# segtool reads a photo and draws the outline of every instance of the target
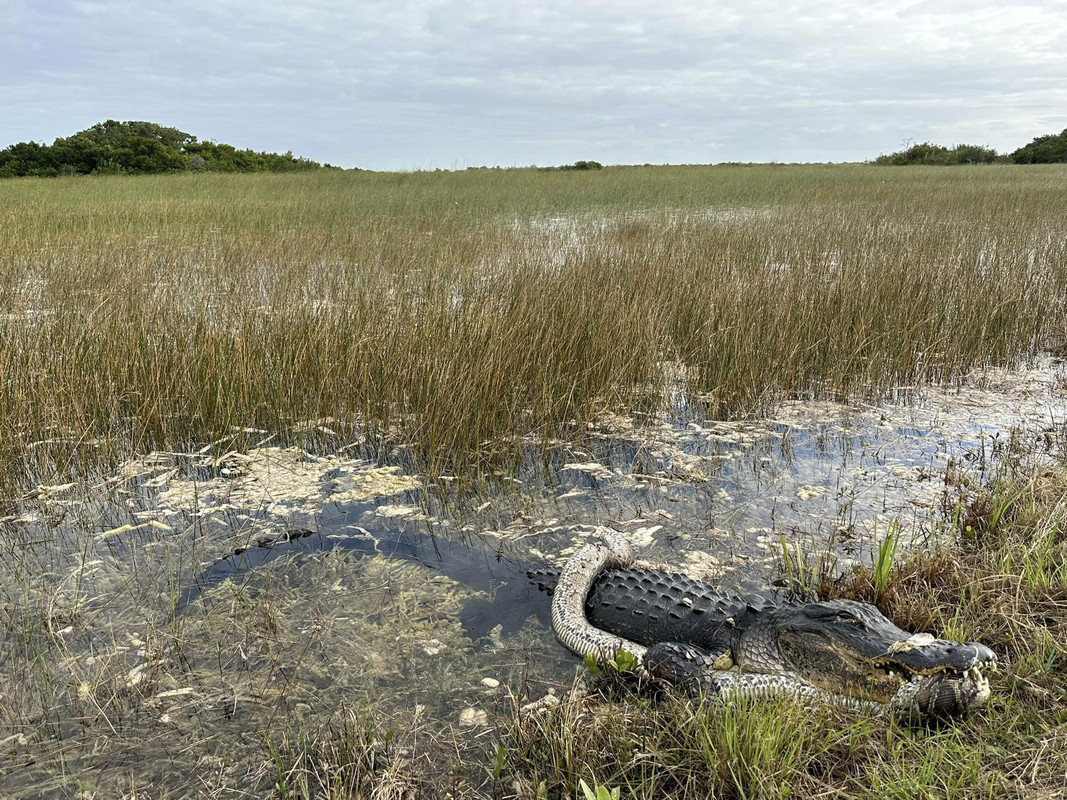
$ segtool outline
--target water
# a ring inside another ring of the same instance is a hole
[[[790,402],[769,420],[717,424],[687,417],[684,407],[652,420],[602,415],[579,445],[560,445],[542,456],[532,443],[527,468],[479,494],[345,454],[318,455],[265,443],[247,453],[148,453],[92,486],[44,486],[1,520],[0,603],[7,633],[0,650],[0,787],[12,795],[63,793],[78,779],[103,793],[185,785],[191,773],[213,786],[258,786],[269,777],[265,731],[277,737],[320,725],[346,708],[369,708],[404,740],[410,757],[448,762],[436,749],[454,727],[487,744],[512,695],[521,703],[568,689],[577,661],[557,644],[547,625],[548,600],[524,579],[527,564],[560,563],[604,521],[625,532],[647,561],[664,563],[730,590],[760,587],[776,576],[782,547],[835,551],[841,565],[869,561],[882,536],[895,525],[909,546],[921,546],[943,528],[944,514],[972,487],[1016,458],[1040,458],[1062,443],[1067,396],[1063,365],[1047,358],[1028,370],[986,372],[959,390],[901,391],[902,402],[877,405]]]

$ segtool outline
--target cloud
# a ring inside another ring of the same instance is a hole
[[[49,141],[106,118],[149,119],[245,147],[286,150],[335,163],[381,168],[566,162],[588,157],[607,162],[754,160],[855,160],[897,147],[904,138],[987,143],[1008,150],[1067,124],[1067,8],[1053,0],[1006,8],[997,3],[923,2],[641,2],[434,0],[275,2],[180,0],[173,2],[89,0],[8,0],[8,24],[0,35],[0,144],[30,138]]]

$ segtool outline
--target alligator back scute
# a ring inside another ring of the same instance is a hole
[[[651,569],[605,570],[596,580],[587,598],[585,608],[587,618],[593,626],[645,645],[666,641],[682,641],[708,649],[716,649],[728,642],[732,629],[737,625],[752,618],[764,604],[759,598],[745,598],[718,593],[709,585],[680,574]]]

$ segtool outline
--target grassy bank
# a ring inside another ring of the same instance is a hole
[[[229,436],[239,448],[243,427],[289,436],[303,421],[330,417],[347,442],[362,434],[372,450],[407,442],[433,471],[456,459],[468,468],[513,454],[516,438],[564,436],[597,409],[650,407],[682,376],[691,410],[716,417],[757,413],[786,396],[878,395],[890,387],[926,380],[951,380],[977,364],[1014,362],[1063,337],[1067,203],[1061,167],[891,171],[862,167],[617,168],[588,173],[505,171],[389,175],[195,176],[5,181],[0,187],[0,457],[4,480],[68,474],[126,453]]]

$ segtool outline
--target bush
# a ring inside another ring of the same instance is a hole
[[[1067,162],[1067,129],[1058,134],[1037,137],[1030,143],[1013,152],[1009,157],[1014,163],[1023,164],[1050,163],[1062,163]]]
[[[927,142],[913,145],[904,150],[889,154],[882,154],[874,160],[873,164],[898,166],[913,165],[955,165],[985,163],[994,163],[1005,160],[995,149],[985,146],[962,144],[949,148]]]
[[[285,172],[320,168],[319,164],[311,160],[294,157],[291,152],[281,154],[239,150],[230,145],[212,142],[198,142],[196,137],[180,130],[144,121],[121,122],[109,120],[65,138],[57,138],[51,146],[28,142],[14,144],[0,152],[0,177],[77,175],[82,174],[154,174],[185,171],[258,172]]]

